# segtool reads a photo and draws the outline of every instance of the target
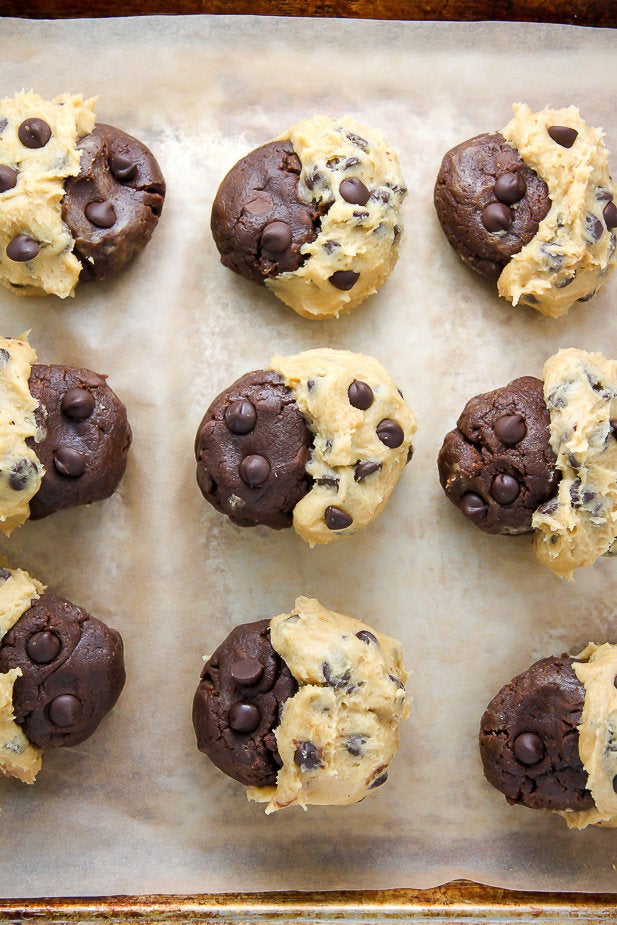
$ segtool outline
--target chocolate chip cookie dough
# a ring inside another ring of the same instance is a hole
[[[434,197],[438,218],[449,242],[467,264],[482,275],[497,280],[499,295],[515,304],[524,303],[551,317],[561,317],[576,301],[586,301],[595,294],[616,262],[617,188],[611,178],[602,130],[587,126],[575,106],[557,110],[548,108],[534,114],[527,105],[515,104],[513,118],[501,132],[481,135],[457,146],[445,155],[437,178]]]
[[[406,192],[397,157],[379,130],[362,126],[349,116],[337,119],[317,115],[298,124],[273,141],[253,151],[234,166],[222,182],[213,205],[211,228],[223,264],[241,275],[272,290],[283,302],[308,319],[335,317],[352,309],[382,286],[396,264],[402,227],[400,208]]]
[[[105,499],[115,491],[125,470],[131,434],[124,405],[107,384],[105,377],[86,369],[36,363],[36,352],[23,335],[19,338],[0,338],[0,529],[8,536],[29,518],[39,519],[64,508]]]
[[[543,382],[531,377],[519,378],[504,388],[475,397],[467,404],[454,430],[445,437],[438,459],[440,481],[448,497],[474,523],[486,532],[508,534],[535,532],[534,545],[540,561],[561,577],[571,579],[576,569],[593,564],[602,555],[612,552],[617,535],[617,362],[605,359],[601,354],[568,348],[547,359],[543,369]]]
[[[205,664],[192,708],[198,748],[209,756],[216,766],[248,787],[247,795],[250,800],[267,803],[266,814],[293,805],[344,805],[357,802],[385,782],[398,747],[399,725],[409,714],[409,705],[404,686],[407,677],[399,643],[356,619],[327,610],[314,599],[298,597],[291,612],[236,628]]]
[[[567,655],[542,659],[507,684],[490,702],[481,721],[480,748],[485,774],[489,782],[504,794],[509,803],[556,811],[565,819],[569,827],[581,829],[592,823],[617,827],[617,749],[615,741],[615,720],[617,716],[617,692],[614,681],[617,674],[617,646],[606,644],[600,646],[590,643],[583,652],[573,658]]]
[[[45,593],[44,587],[24,571],[1,568],[0,573],[0,772],[32,784],[41,766],[43,749],[77,745],[90,736],[117,701],[125,682],[123,644],[120,634],[69,601]]]
[[[135,138],[109,125],[95,125],[95,99],[84,100],[82,96],[65,94],[48,101],[31,92],[0,100],[0,282],[12,291],[24,295],[53,294],[63,299],[74,294],[78,280],[103,279],[123,268],[149,241],[161,212],[166,188],[159,166],[150,151]]]
[[[198,428],[195,445],[198,484],[205,498],[239,526],[264,525],[277,528],[292,526],[309,545],[328,543],[340,535],[352,535],[369,524],[383,509],[412,453],[411,438],[416,429],[416,419],[388,374],[376,359],[347,351],[320,348],[289,357],[273,356],[268,370],[255,371],[238,380],[214,400]]]

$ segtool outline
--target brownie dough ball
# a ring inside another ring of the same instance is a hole
[[[586,789],[587,774],[579,757],[579,730],[585,697],[585,688],[573,671],[573,659],[565,655],[559,658],[549,657],[537,662],[502,688],[489,704],[482,718],[479,742],[484,771],[489,782],[504,794],[510,804],[518,803],[532,808],[558,810],[588,810],[594,805],[591,793]]]
[[[306,468],[312,443],[312,435],[297,405],[292,392],[285,384],[281,375],[273,371],[257,370],[241,377],[214,400],[201,422],[196,437],[197,481],[203,495],[214,507],[240,526],[264,525],[276,529],[292,526],[294,506],[308,492],[310,481]]]
[[[544,400],[542,380],[532,377],[520,377],[504,387],[475,397],[468,402],[457,422],[457,427],[446,436],[438,457],[440,483],[449,498],[474,523],[488,534],[517,534],[531,532],[533,511],[555,494],[560,476],[549,440],[550,415]]]
[[[42,749],[79,744],[93,733],[103,718],[117,701],[125,682],[122,640],[120,634],[72,603],[52,595],[42,594],[5,635],[0,646],[0,674],[19,668],[23,674],[16,679],[13,690],[13,706],[16,721],[32,744]]]
[[[525,165],[518,153],[499,133],[480,135],[456,146],[444,156],[436,182],[434,200],[438,218],[449,242],[463,260],[481,275],[496,280],[512,256],[531,240],[551,205],[546,184],[535,172]]]
[[[80,139],[77,146],[80,156],[80,170],[78,176],[67,179],[61,217],[70,230],[74,240],[74,251],[82,264],[80,280],[87,281],[104,279],[118,272],[144,248],[151,238],[162,210],[165,193],[165,183],[157,161],[144,144],[117,128],[101,123],[91,133]]]
[[[28,440],[45,470],[39,489],[30,502],[31,519],[39,519],[64,508],[105,499],[115,491],[125,470],[131,434],[125,406],[106,383],[105,378],[89,370],[55,365],[36,365],[32,366],[29,384],[31,394],[40,404],[35,410],[36,424],[44,437],[41,441]]]
[[[199,750],[205,753],[219,769],[246,786],[274,786],[281,764],[274,729],[279,726],[284,702],[296,693],[298,686],[286,665],[270,643],[270,620],[263,620],[236,627],[205,665],[193,704],[193,721]]]

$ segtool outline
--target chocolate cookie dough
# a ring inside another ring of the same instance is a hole
[[[32,784],[41,765],[41,751],[50,748],[77,745],[90,736],[117,701],[125,682],[122,638],[119,633],[71,602],[45,593],[42,585],[20,570],[0,569],[0,771]]]
[[[576,301],[585,301],[593,296],[617,261],[616,250],[617,207],[614,201],[617,189],[611,178],[602,131],[586,125],[575,107],[532,113],[527,105],[514,105],[514,117],[501,132],[480,135],[451,149],[443,159],[435,186],[434,199],[437,215],[450,244],[469,266],[486,277],[497,280],[499,294],[516,305],[521,302],[555,318],[564,315]]]
[[[348,116],[339,120],[317,115],[296,125],[277,139],[254,150],[234,166],[222,182],[213,204],[211,230],[223,264],[246,278],[266,286],[295,311],[310,319],[334,317],[353,308],[383,285],[396,263],[402,226],[399,212],[406,190],[395,152],[389,147],[380,131],[361,126]]]
[[[612,552],[617,536],[617,362],[604,359],[603,355],[570,348],[561,350],[545,362],[541,381],[527,376],[493,392],[478,396],[467,404],[455,430],[447,434],[438,457],[440,481],[447,495],[474,524],[489,533],[534,532],[534,545],[539,559],[560,577],[571,579],[576,569],[593,564],[600,556]]]
[[[591,643],[577,656],[550,657],[540,660],[505,686],[490,702],[482,718],[479,741],[485,775],[490,783],[504,794],[509,803],[560,812],[570,827],[583,828],[590,824],[617,826],[617,794],[614,787],[617,774],[617,750],[614,719],[617,708],[617,692],[614,681],[617,673],[617,646],[606,644],[599,646]]]
[[[18,339],[0,338],[0,528],[7,536],[28,518],[39,519],[63,508],[94,502],[108,497],[115,491],[125,470],[131,434],[124,405],[106,383],[105,377],[89,370],[55,365],[47,366],[36,364],[36,353],[23,336]]]
[[[412,453],[411,439],[416,427],[415,418],[389,375],[374,358],[349,352],[322,348],[289,357],[273,356],[269,370],[259,370],[244,376],[215,399],[199,426],[196,439],[197,482],[205,498],[240,527],[260,524],[276,528],[291,526],[311,545],[326,543],[342,535],[352,535],[370,523],[384,507]]]
[[[148,242],[161,214],[166,186],[159,167],[151,152],[139,141],[116,128],[102,124],[95,126],[94,99],[84,100],[82,96],[63,94],[50,102],[31,92],[0,100],[0,282],[16,293],[28,295],[54,294],[62,298],[73,295],[78,280],[101,280],[123,268]]]
[[[193,704],[193,719],[198,745],[224,773],[248,786],[248,799],[267,803],[267,813],[293,805],[344,805],[359,801],[386,781],[388,768],[397,751],[400,722],[410,713],[404,685],[407,678],[399,643],[352,618],[324,609],[315,599],[297,598],[292,612],[236,628],[205,665]]]

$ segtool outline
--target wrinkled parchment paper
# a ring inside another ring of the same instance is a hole
[[[41,361],[83,365],[103,373],[128,406],[135,442],[122,488],[110,501],[28,524],[0,544],[0,551],[48,585],[123,631],[129,680],[121,700],[93,738],[78,748],[47,754],[36,786],[0,779],[0,894],[5,897],[303,889],[429,887],[459,876],[521,889],[617,890],[617,830],[568,831],[558,816],[509,806],[483,779],[476,743],[480,715],[496,690],[539,656],[581,649],[588,639],[617,642],[617,561],[605,559],[566,585],[536,563],[529,537],[493,538],[473,529],[440,493],[435,461],[439,446],[468,398],[524,374],[540,374],[543,360],[562,345],[617,354],[617,277],[594,299],[557,321],[498,300],[494,287],[463,267],[444,241],[432,210],[432,187],[442,154],[457,141],[504,126],[517,99],[537,108],[577,103],[589,122],[604,126],[617,170],[617,67],[614,32],[542,25],[394,23],[213,17],[64,22],[3,21],[0,26],[1,95],[32,88],[49,97],[67,91],[99,96],[98,117],[144,139],[158,156],[168,182],[167,203],[153,241],[132,268],[112,283],[81,288],[73,301],[0,295],[2,334],[14,336],[29,328]],[[317,596],[324,605],[360,618],[403,640],[414,706],[388,784],[356,807],[283,811],[270,819],[196,750],[189,713],[204,654],[213,650],[235,624],[288,610],[297,594]],[[312,550],[293,534],[235,528],[203,502],[195,483],[192,449],[195,430],[209,401],[238,375],[267,363],[270,356],[324,345],[371,353],[387,366],[419,417],[416,454],[382,517],[365,534]],[[400,263],[382,292],[340,321],[310,323],[221,266],[208,230],[211,204],[218,182],[239,156],[315,112],[346,113],[381,127],[398,150],[409,187]]]

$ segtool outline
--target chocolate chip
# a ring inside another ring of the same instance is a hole
[[[226,425],[230,432],[237,435],[244,435],[250,432],[254,429],[257,418],[257,413],[255,408],[252,403],[245,399],[241,399],[231,403],[226,410],[224,416]]]
[[[328,239],[323,244],[323,249],[328,255],[332,254],[335,249],[341,247],[340,243],[334,240]]]
[[[381,420],[376,428],[376,433],[380,441],[389,448],[397,448],[404,442],[404,431],[400,424],[392,419],[386,418]]]
[[[82,705],[80,700],[75,696],[71,694],[61,694],[53,699],[48,706],[48,712],[51,722],[55,725],[61,727],[70,727],[80,718],[82,710]]]
[[[613,201],[610,201],[603,210],[603,216],[608,230],[617,227],[617,207]]]
[[[598,241],[601,237],[604,231],[604,228],[601,221],[596,216],[591,213],[587,213],[585,217],[585,227],[588,238],[592,243]]]
[[[283,253],[288,249],[292,242],[292,231],[290,225],[283,221],[273,221],[266,225],[262,233],[261,240],[262,250],[268,254],[278,255]]]
[[[273,202],[270,196],[264,193],[259,193],[251,200],[244,204],[243,210],[254,215],[263,215],[268,213],[272,208]]]
[[[1,136],[8,124],[8,120],[5,118],[0,118],[0,136]]]
[[[353,288],[353,287],[359,278],[360,274],[353,271],[348,271],[340,270],[331,275],[329,278],[330,283],[338,289],[344,291],[348,291]]]
[[[84,212],[86,217],[91,224],[103,229],[107,229],[113,226],[117,219],[115,210],[113,204],[108,201],[92,201],[86,205]]]
[[[250,487],[255,488],[265,483],[269,477],[271,468],[268,460],[263,456],[256,454],[252,454],[245,457],[240,464],[239,469],[240,478]]]
[[[617,793],[617,775],[614,775],[612,783],[614,792]]]
[[[249,686],[255,684],[259,679],[263,673],[264,667],[258,659],[252,658],[243,658],[231,664],[230,673],[231,677],[235,682],[244,686]]]
[[[368,409],[372,404],[374,400],[374,394],[372,388],[367,383],[355,379],[350,385],[348,389],[348,399],[352,407],[363,411]]]
[[[343,199],[350,204],[365,205],[368,201],[370,196],[370,192],[362,181],[357,177],[344,179],[339,186],[339,191]]]
[[[479,519],[488,512],[488,506],[484,500],[478,495],[472,492],[467,492],[462,497],[459,503],[459,506],[462,512],[471,519]]]
[[[322,750],[317,748],[315,744],[309,741],[303,741],[297,747],[294,753],[294,763],[302,770],[314,770],[322,766],[321,756]]]
[[[316,479],[316,484],[323,486],[334,488],[338,489],[339,483],[339,479],[333,476],[324,476]]]
[[[253,704],[243,703],[238,702],[232,705],[228,714],[228,718],[230,727],[233,731],[243,733],[249,733],[255,731],[258,727],[261,721],[261,714],[257,706]]]
[[[382,464],[371,460],[368,460],[357,463],[354,469],[354,481],[358,483],[362,481],[375,472],[378,471],[382,468]]]
[[[367,644],[374,644],[378,646],[380,645],[375,635],[369,631],[365,630],[360,630],[355,634],[358,639]]]
[[[483,225],[489,232],[494,233],[502,231],[507,231],[511,226],[513,219],[513,214],[507,205],[498,202],[488,204],[484,209],[481,216]]]
[[[352,756],[357,757],[361,756],[364,750],[363,748],[367,741],[367,737],[365,735],[358,733],[353,733],[347,737],[344,744],[346,749]]]
[[[130,155],[118,152],[110,156],[109,161],[109,169],[115,179],[120,182],[126,181],[134,177],[137,171],[137,164]]]
[[[79,451],[67,446],[68,447],[58,447],[53,452],[53,461],[56,471],[61,475],[71,478],[77,478],[81,476],[85,469],[85,459]]]
[[[496,179],[494,189],[494,193],[499,202],[511,205],[520,201],[526,193],[526,183],[522,176],[516,172],[505,172]]]
[[[11,577],[11,575],[10,571],[4,568],[0,568],[0,582],[3,582],[7,580]]]
[[[389,679],[400,689],[405,689],[405,686],[401,679],[393,675],[389,675]]]
[[[517,480],[509,474],[502,473],[495,476],[491,486],[491,495],[498,504],[506,505],[514,501],[518,496],[520,492],[520,486]]]
[[[353,518],[343,510],[334,506],[327,506],[325,513],[325,519],[328,529],[333,531],[345,529],[353,524]]]
[[[513,751],[516,758],[519,762],[527,766],[534,765],[541,761],[545,753],[544,743],[539,735],[533,732],[525,732],[518,735],[513,742]]]
[[[351,676],[350,668],[345,670],[342,675],[338,675],[334,674],[328,662],[322,662],[322,672],[327,685],[334,688],[344,688],[348,686]]]
[[[348,132],[347,137],[350,141],[358,147],[365,151],[367,154],[369,150],[369,144],[365,139],[353,132]]]
[[[388,777],[388,773],[384,772],[375,779],[370,785],[368,789],[372,790],[382,785],[387,781]]]
[[[30,636],[26,645],[26,650],[29,658],[37,664],[47,664],[53,661],[57,656],[61,649],[61,643],[58,637],[53,632],[45,631],[39,631]]]
[[[21,123],[18,130],[18,136],[21,143],[26,147],[30,149],[38,149],[44,147],[49,141],[51,137],[51,129],[47,122],[39,118],[30,118]]]
[[[26,234],[19,234],[9,242],[6,248],[7,257],[16,262],[27,262],[35,258],[38,254],[40,250],[40,245],[34,238]]]
[[[0,348],[0,367],[6,366],[10,359],[10,355],[8,351],[4,348]]]
[[[553,125],[546,128],[549,135],[556,143],[565,148],[571,148],[578,135],[577,130],[567,126]]]
[[[503,444],[511,447],[523,440],[527,433],[527,428],[524,418],[519,414],[501,416],[494,424],[494,433]]]
[[[63,396],[61,404],[61,410],[64,415],[70,419],[76,421],[82,421],[87,419],[92,413],[95,406],[95,402],[94,398],[90,392],[79,387],[75,387],[67,391]]]
[[[18,172],[6,165],[0,165],[0,194],[14,188],[17,182]]]
[[[22,491],[27,487],[36,471],[34,464],[28,459],[23,459],[14,464],[11,468],[8,481],[11,488],[15,491]]]

